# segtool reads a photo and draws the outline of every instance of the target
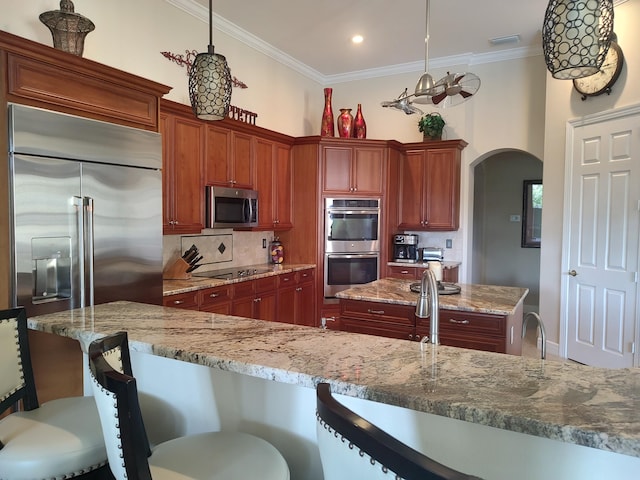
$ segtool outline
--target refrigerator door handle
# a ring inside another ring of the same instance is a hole
[[[73,255],[73,266],[75,270],[73,273],[73,286],[78,288],[72,288],[72,308],[81,308],[86,306],[85,291],[85,250],[84,221],[85,214],[84,201],[83,197],[73,196],[73,203],[76,216],[76,228],[77,236],[76,243],[77,253]]]
[[[85,267],[84,271],[85,285],[85,299],[88,303],[83,304],[83,306],[94,306],[94,199],[85,195],[83,198],[84,224],[84,259]]]

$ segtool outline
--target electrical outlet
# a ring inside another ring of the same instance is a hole
[[[451,249],[452,247],[452,239],[446,239],[446,247],[447,249]]]
[[[267,248],[267,245],[266,238],[263,238],[262,241],[262,248],[265,249]]]

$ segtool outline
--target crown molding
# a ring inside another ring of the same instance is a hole
[[[288,67],[306,77],[322,85],[334,84],[409,73],[424,72],[424,62],[420,61],[331,75],[324,75],[269,44],[254,35],[222,17],[218,16],[213,12],[214,29],[222,32],[238,41]],[[542,55],[542,46],[538,48],[522,47],[502,50],[495,52],[478,54],[466,53],[452,56],[430,59],[428,68],[444,68],[456,65],[475,65],[510,60],[538,55]],[[166,2],[204,22],[208,23],[208,8],[201,5],[194,0],[165,0]],[[616,4],[624,3],[629,0],[618,0]]]

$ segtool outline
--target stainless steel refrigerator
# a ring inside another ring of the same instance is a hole
[[[12,255],[12,291],[14,306],[24,306],[30,316],[121,300],[162,304],[162,155],[161,136],[156,133],[25,106],[10,104],[9,109],[9,161]]]

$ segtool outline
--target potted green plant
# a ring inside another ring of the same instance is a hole
[[[446,123],[439,113],[434,112],[422,116],[418,122],[419,130],[423,135],[425,141],[432,140],[441,140],[443,129]]]

